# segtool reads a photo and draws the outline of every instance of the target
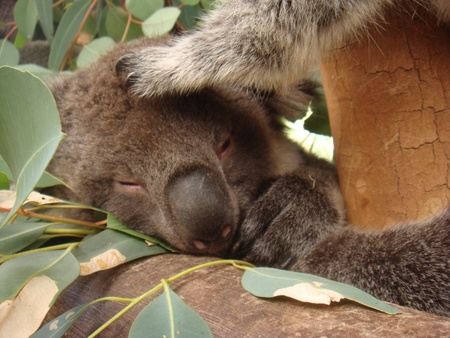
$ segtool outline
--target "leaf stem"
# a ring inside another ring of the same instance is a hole
[[[219,265],[231,265],[239,269],[245,269],[249,267],[254,267],[254,265],[250,263],[244,261],[238,260],[218,260],[215,261],[204,263],[193,267],[183,271],[171,277],[166,279],[162,279],[160,284],[156,285],[155,287],[141,295],[131,300],[129,304],[117,313],[90,335],[88,338],[93,338],[105,329],[111,324],[124,314],[133,308],[133,307],[146,298],[163,288],[168,288],[168,283],[175,281],[175,280],[193,272],[199,270],[209,267]],[[120,301],[127,301],[125,298]],[[104,298],[100,300],[105,300]]]
[[[4,263],[6,261],[14,258],[31,254],[49,251],[67,249],[65,250],[70,249],[70,250],[79,245],[80,243],[77,242],[73,243],[69,243],[52,246],[40,248],[23,252],[13,254],[9,255],[0,255],[0,264]]]

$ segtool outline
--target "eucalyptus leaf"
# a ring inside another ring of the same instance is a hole
[[[198,18],[204,13],[203,9],[198,4],[199,1],[192,1],[193,5],[185,5],[183,0],[173,0],[172,4],[180,8],[181,10],[180,16],[178,17],[178,21],[180,22],[184,29],[192,29],[196,27],[198,22]]]
[[[107,34],[116,41],[120,41],[123,39],[126,41],[134,39],[143,36],[143,33],[140,25],[132,22],[129,26],[125,39],[123,36],[125,32],[127,26],[128,16],[122,7],[113,6],[107,9],[105,16],[105,29]]]
[[[53,0],[35,0],[37,10],[39,19],[40,25],[45,36],[48,41],[51,42],[53,38],[54,29],[53,24]]]
[[[166,337],[170,338],[183,337],[213,337],[209,328],[205,321],[178,296],[170,288],[166,287],[163,294],[160,295],[141,311],[134,321],[129,334],[129,338],[139,338],[149,336],[150,332],[152,337]]]
[[[16,69],[29,72],[30,73],[43,80],[47,79],[50,77],[54,76],[58,73],[47,68],[40,66],[36,64],[21,64],[14,67],[16,68]]]
[[[114,47],[115,43],[113,39],[109,37],[102,37],[95,39],[84,46],[77,58],[77,67],[85,67],[96,61],[100,55],[104,54],[112,48]]]
[[[4,173],[8,178],[9,180],[13,180],[13,177],[11,171],[10,171],[8,166],[6,162],[0,154],[0,172]]]
[[[270,298],[278,296],[285,296],[305,302],[324,304],[328,304],[332,301],[338,301],[343,298],[348,299],[373,309],[390,314],[397,314],[401,312],[397,309],[352,286],[313,275],[302,273],[271,268],[246,268],[245,272],[242,278],[242,284],[245,290],[258,297]]]
[[[0,39],[0,66],[7,65],[15,66],[19,63],[20,55],[18,50],[14,45],[14,44],[9,41],[5,39]]]
[[[67,184],[53,175],[47,172],[44,172],[35,186],[37,188],[43,188],[50,187],[58,185],[63,185],[67,186]]]
[[[38,12],[35,0],[18,0],[15,5],[13,11],[14,19],[19,30],[24,37],[27,41],[31,41],[32,37],[33,37],[38,17]]]
[[[155,37],[163,35],[171,31],[173,28],[181,12],[177,7],[169,6],[170,7],[165,7],[157,11],[147,19],[143,22],[142,27],[145,36],[150,37]]]
[[[0,337],[9,337],[13,331],[16,337],[27,337],[37,330],[49,309],[53,304],[60,293],[79,276],[80,268],[77,259],[68,251],[59,250],[38,253],[14,258],[0,265],[0,319]]]
[[[78,0],[71,5],[63,15],[59,24],[52,42],[49,58],[49,69],[58,70],[61,68],[63,61],[72,43],[75,38],[81,24],[91,4],[91,0]]]
[[[10,188],[10,186],[8,176],[4,173],[0,171],[0,190],[9,190]]]
[[[107,219],[107,228],[119,231],[133,236],[134,237],[140,238],[148,242],[156,244],[172,252],[176,252],[178,251],[170,247],[170,246],[154,237],[144,234],[128,227],[118,220],[115,216],[108,212]]]
[[[59,114],[52,94],[42,81],[29,73],[5,66],[0,68],[0,154],[8,165],[16,184],[17,198],[15,203],[4,223],[15,213],[32,190],[42,175],[63,136],[61,130]]]
[[[155,12],[160,9],[164,7],[164,0],[126,0],[125,5],[128,11],[130,11],[134,17],[142,21],[149,17]]]
[[[180,0],[182,4],[190,6],[194,6],[198,4],[199,4],[200,0]]]
[[[15,253],[30,245],[39,238],[39,237],[51,223],[39,222],[31,222],[27,223],[20,223],[8,224],[0,229],[0,255],[5,255]]]
[[[78,247],[72,251],[80,263],[81,269],[81,275],[87,275],[102,270],[108,269],[132,260],[142,257],[166,253],[167,251],[161,247],[156,245],[149,246],[142,240],[124,233],[109,229],[107,229],[82,242]]]
[[[55,318],[42,327],[35,333],[30,338],[58,338],[63,336],[64,334],[71,326],[89,307],[93,303],[86,303],[73,308],[67,311],[61,315]]]

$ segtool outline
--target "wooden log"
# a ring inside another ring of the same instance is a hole
[[[446,207],[450,200],[450,31],[445,27],[437,25],[436,19],[420,7],[408,11],[394,11],[386,15],[386,22],[371,29],[356,42],[350,43],[336,50],[322,61],[321,70],[330,116],[332,133],[334,137],[336,158],[341,185],[350,222],[361,227],[381,228],[406,219],[423,219]]]
[[[397,306],[404,312],[397,315],[388,315],[345,301],[330,306],[301,303],[284,297],[273,299],[260,299],[246,292],[239,283],[243,272],[230,266],[219,266],[200,270],[170,284],[171,289],[175,292],[206,321],[215,337],[367,337],[376,335],[378,337],[444,337],[450,332],[450,319]],[[212,258],[167,254],[159,256],[147,258],[112,269],[80,278],[66,290],[50,311],[48,318],[53,318],[71,308],[102,296],[136,297],[152,288],[160,282],[161,278],[168,278],[186,269],[212,260]],[[92,307],[75,325],[66,337],[86,337],[124,306],[118,303],[102,302]],[[102,333],[98,337],[126,337],[132,322],[137,314],[147,302],[139,305]]]

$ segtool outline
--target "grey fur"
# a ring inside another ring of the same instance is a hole
[[[89,68],[80,70],[74,75],[59,78],[49,84],[54,94],[61,114],[63,129],[68,135],[62,142],[48,170],[68,183],[73,190],[58,188],[50,192],[63,197],[111,211],[128,226],[164,240],[183,252],[244,258],[261,265],[280,267],[315,273],[359,286],[383,299],[441,315],[450,315],[449,285],[450,231],[449,211],[437,219],[421,225],[400,226],[382,233],[363,232],[346,225],[335,169],[331,164],[307,154],[287,138],[278,118],[291,112],[291,103],[275,96],[258,99],[247,93],[228,89],[205,89],[195,94],[135,99],[122,85],[122,74],[116,77],[115,64],[122,55],[131,51],[137,52],[151,45],[163,45],[165,41],[141,41],[118,47]],[[294,96],[296,105],[308,98],[298,90]]]
[[[362,33],[367,26],[378,23],[382,18],[385,10],[390,7],[423,6],[436,14],[441,20],[450,21],[450,1],[444,0],[275,0],[260,1],[249,0],[221,0],[219,7],[203,18],[202,26],[195,32],[175,39],[170,47],[151,47],[135,53],[131,53],[122,60],[122,67],[129,72],[129,81],[135,93],[142,96],[160,94],[168,92],[191,92],[209,86],[230,84],[267,91],[276,90],[284,90],[308,78],[323,54],[340,45],[343,41]]]

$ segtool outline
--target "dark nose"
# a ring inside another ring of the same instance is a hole
[[[220,174],[211,170],[202,168],[190,171],[178,176],[170,182],[168,193],[170,205],[180,227],[179,231],[195,252],[214,253],[221,249],[229,240],[234,232],[235,224],[234,208],[224,180]]]

